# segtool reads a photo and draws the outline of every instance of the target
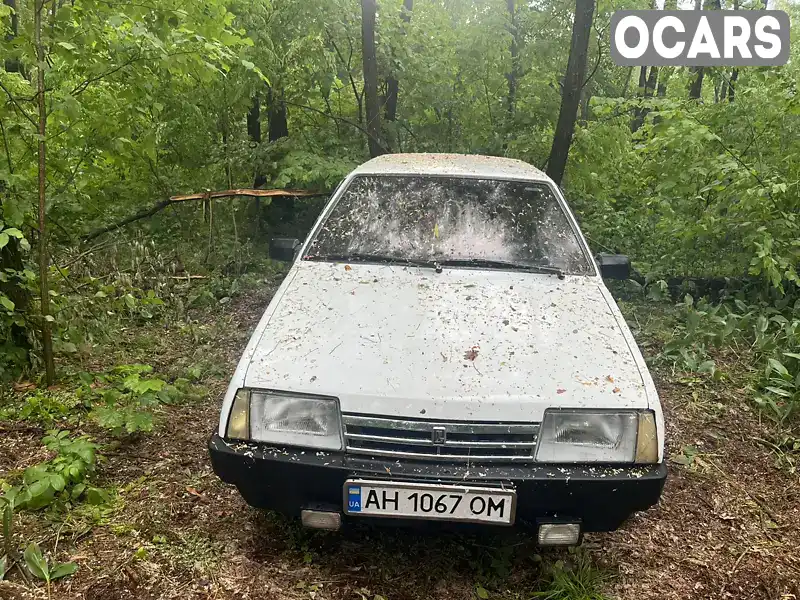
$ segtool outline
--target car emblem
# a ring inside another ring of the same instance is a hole
[[[432,440],[433,444],[438,445],[445,445],[447,435],[445,427],[437,426],[432,428]]]

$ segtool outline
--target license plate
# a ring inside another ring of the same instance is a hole
[[[344,486],[344,508],[347,515],[430,520],[440,520],[509,525],[514,523],[516,503],[516,491],[464,485],[456,486],[383,481],[348,480]]]

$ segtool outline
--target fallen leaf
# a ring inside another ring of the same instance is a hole
[[[191,487],[187,486],[186,489],[187,492],[199,498],[203,498],[204,496],[195,489]]]
[[[560,388],[559,388],[555,391],[557,391],[557,394],[562,394],[566,392],[568,390]]]
[[[344,269],[347,271],[353,270],[351,269],[353,268],[349,265],[345,265]]]
[[[615,380],[614,379],[611,375],[607,375],[609,376],[606,376],[606,380],[611,383],[614,383]]]
[[[620,393],[620,388],[616,387],[612,389],[613,393]]]

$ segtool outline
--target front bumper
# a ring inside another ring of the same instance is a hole
[[[667,474],[666,465],[623,466],[483,465],[477,466],[411,461],[392,461],[335,453],[275,447],[258,443],[228,442],[215,433],[208,442],[213,470],[225,482],[235,485],[250,506],[270,509],[292,516],[299,516],[302,509],[323,506],[342,511],[343,487],[346,480],[352,478],[456,484],[461,482],[484,486],[513,486],[517,491],[516,524],[532,525],[539,519],[563,519],[580,520],[583,531],[608,531],[616,529],[633,513],[653,506],[659,499]],[[344,516],[344,520],[360,518]]]

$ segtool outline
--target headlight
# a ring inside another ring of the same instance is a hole
[[[277,392],[241,389],[237,394],[233,404],[227,430],[228,437],[275,444],[330,450],[341,450],[342,444],[340,413],[337,398],[316,397]],[[249,411],[243,408],[249,404]]]
[[[584,410],[546,410],[539,436],[536,461],[544,463],[657,463],[658,447],[654,416],[651,411]]]

